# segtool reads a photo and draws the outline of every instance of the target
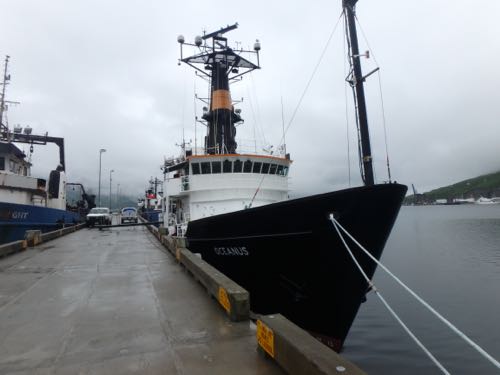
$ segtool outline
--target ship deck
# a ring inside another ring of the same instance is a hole
[[[95,374],[283,374],[282,370],[272,361],[259,354],[256,349],[255,326],[251,321],[231,322],[202,286],[187,274],[143,226],[100,230],[86,228],[38,246],[0,259],[0,374],[90,373]]]

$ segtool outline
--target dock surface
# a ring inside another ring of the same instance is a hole
[[[258,353],[256,349],[255,326],[252,322],[231,322],[223,312],[217,302],[211,299],[204,288],[185,272],[143,226],[100,230],[87,228],[27,250],[0,259],[0,374],[252,374],[257,375],[284,374],[278,366]]]

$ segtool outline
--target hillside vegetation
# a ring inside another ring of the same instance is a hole
[[[409,201],[413,201],[415,198],[426,201],[434,201],[437,199],[444,199],[451,200],[457,198],[469,198],[490,197],[500,196],[500,171],[494,173],[483,175],[469,179],[447,186],[430,191],[423,194],[419,194],[415,197],[412,195],[406,198]]]
[[[436,199],[443,198],[465,198],[477,195],[489,195],[500,189],[500,171],[495,173],[480,176],[459,182],[455,184],[439,188],[426,193],[425,194],[430,197],[435,197]]]

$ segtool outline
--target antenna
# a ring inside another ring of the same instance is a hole
[[[258,56],[261,48],[260,42],[256,42],[253,51],[234,49],[228,46],[228,40],[224,35],[237,28],[239,24],[235,23],[210,33],[206,33],[202,36],[196,36],[193,43],[187,43],[181,34],[177,39],[181,49],[181,55],[179,62],[184,63],[192,67],[199,76],[205,77],[209,83],[209,92],[204,111],[200,121],[207,126],[207,134],[205,138],[205,154],[218,154],[222,153],[233,154],[237,153],[236,132],[236,124],[243,123],[241,112],[234,108],[236,101],[232,100],[230,92],[230,83],[241,80],[241,76],[261,67],[241,55],[248,54]],[[183,48],[186,46],[194,47],[196,53],[188,57],[183,56]]]
[[[285,128],[284,113],[283,102],[283,98],[281,95],[281,109],[282,123],[283,141],[284,155],[286,155],[286,147],[285,132]]]
[[[7,76],[7,74],[8,64],[10,56],[6,55],[4,66],[4,72],[2,84],[2,92],[0,106],[0,122],[1,130],[3,130],[8,131],[8,129],[6,125],[4,125],[3,120],[3,115],[5,108],[5,93],[6,87],[11,76]]]
[[[7,104],[20,104],[20,102],[13,101],[9,101],[5,100],[6,87],[11,79],[10,74],[7,74],[8,70],[8,65],[10,57],[9,55],[6,55],[4,66],[4,71],[2,83],[1,82],[2,88],[2,92],[0,100],[0,132],[5,132],[7,137],[9,132],[8,125],[7,120],[4,124],[4,112],[8,109]]]

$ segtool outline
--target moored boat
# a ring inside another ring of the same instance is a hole
[[[201,254],[202,258],[248,290],[251,296],[251,309],[256,313],[281,313],[335,350],[340,350],[358,310],[368,290],[368,286],[344,247],[330,220],[332,216],[379,260],[408,187],[395,183],[376,184],[374,179],[362,76],[354,19],[354,8],[357,0],[344,0],[344,13],[348,30],[349,53],[352,71],[348,78],[355,95],[360,140],[363,186],[295,199],[288,198],[288,174],[292,163],[289,153],[275,154],[238,153],[237,149],[235,125],[243,121],[239,110],[235,109],[229,90],[230,82],[259,67],[260,42],[255,42],[254,51],[235,50],[229,47],[225,34],[236,28],[237,24],[195,38],[194,44],[186,43],[183,36],[177,37],[181,46],[195,46],[199,52],[192,56],[184,57],[181,50],[181,61],[207,76],[210,83],[210,107],[204,108],[203,120],[208,128],[203,153],[190,149],[183,142],[181,156],[165,161],[165,204],[164,225],[172,234],[186,238],[190,251]],[[376,266],[366,255],[353,250],[355,256],[369,278],[373,276]],[[254,54],[258,63],[252,62],[242,54]]]
[[[8,73],[8,55],[5,61],[1,96],[0,101],[0,243],[5,243],[23,239],[25,234],[26,230],[39,230],[46,232],[83,221],[88,210],[93,207],[93,196],[87,195],[81,184],[67,182],[65,171],[64,142],[63,138],[32,134],[32,130],[29,126],[22,129],[19,125],[15,126],[10,130],[6,121],[4,123],[4,113],[7,104],[12,103],[5,99],[6,87],[10,80]],[[16,144],[30,144],[30,155],[36,145],[44,145],[54,142],[59,148],[59,165],[51,171],[48,180],[31,176],[31,159]],[[78,199],[73,195],[74,204],[70,206],[67,190],[70,186],[73,191],[78,189]]]
[[[144,219],[150,222],[157,222],[161,221],[163,212],[162,205],[163,199],[162,192],[158,190],[158,187],[162,185],[162,181],[157,178],[151,178],[149,182],[149,188],[145,192],[144,198],[138,198],[137,208],[140,216]]]

